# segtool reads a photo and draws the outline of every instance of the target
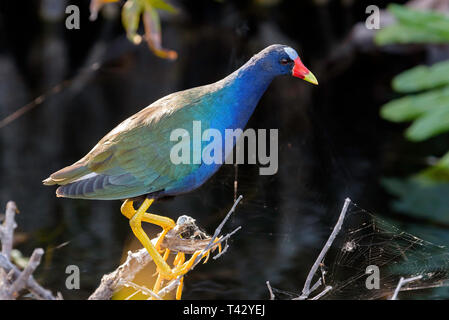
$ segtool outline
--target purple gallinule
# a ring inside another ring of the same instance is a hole
[[[59,185],[56,193],[58,197],[107,200],[126,199],[121,208],[121,212],[130,220],[130,225],[135,235],[153,258],[162,279],[173,279],[188,272],[200,252],[196,252],[187,262],[179,263],[172,269],[166,262],[166,254],[162,258],[159,247],[165,235],[176,224],[172,219],[146,212],[152,203],[159,198],[188,192],[197,188],[207,181],[220,167],[220,163],[206,164],[202,161],[188,164],[176,164],[171,161],[170,153],[174,143],[170,138],[171,132],[179,127],[191,132],[192,121],[201,121],[202,128],[213,128],[223,133],[227,129],[244,128],[264,92],[276,76],[290,74],[317,85],[317,79],[303,64],[295,50],[285,45],[271,45],[255,55],[245,64],[227,77],[214,83],[174,93],[160,99],[128,118],[103,137],[93,149],[77,162],[54,173],[42,182],[46,185]],[[164,229],[154,246],[140,225],[142,221],[158,225]],[[136,211],[133,206],[133,201],[143,196],[145,200]],[[223,151],[222,158],[227,157]]]

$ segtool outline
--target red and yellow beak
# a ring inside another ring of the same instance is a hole
[[[315,76],[306,68],[298,56],[294,61],[295,64],[291,74],[294,76],[302,79],[313,84],[318,85],[318,82]]]

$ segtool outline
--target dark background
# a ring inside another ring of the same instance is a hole
[[[213,82],[222,78],[240,66],[256,52],[273,43],[287,44],[298,50],[303,61],[319,80],[318,87],[290,77],[277,78],[265,93],[247,128],[279,128],[279,172],[273,176],[259,176],[256,165],[241,165],[238,169],[238,193],[245,197],[227,228],[244,227],[232,239],[229,250],[222,258],[197,267],[185,280],[184,299],[268,299],[265,281],[269,279],[273,286],[299,293],[310,267],[330,232],[345,198],[349,197],[360,206],[376,214],[397,219],[403,228],[418,223],[427,228],[426,221],[415,221],[390,209],[391,198],[380,185],[381,176],[406,175],[425,166],[420,160],[430,146],[423,144],[418,145],[405,141],[402,134],[404,126],[386,122],[379,117],[379,106],[396,96],[390,88],[391,78],[401,71],[426,60],[425,51],[417,49],[413,52],[387,51],[368,45],[354,45],[350,32],[355,23],[366,20],[365,8],[372,3],[384,8],[388,1],[278,1],[270,6],[268,1],[173,1],[180,11],[177,15],[161,13],[163,45],[178,52],[180,58],[173,62],[155,57],[145,45],[134,46],[126,39],[119,15],[108,17],[101,13],[95,22],[89,21],[89,1],[67,1],[47,1],[51,5],[45,9],[42,1],[7,1],[0,3],[0,120],[45,93],[44,101],[0,131],[0,206],[4,206],[8,200],[16,201],[21,212],[17,217],[19,233],[23,236],[16,247],[28,256],[34,247],[41,246],[46,250],[45,260],[38,271],[38,281],[55,291],[61,291],[65,298],[84,299],[97,287],[102,275],[116,268],[127,249],[136,247],[127,220],[120,215],[120,201],[96,201],[56,199],[53,188],[43,186],[40,182],[51,173],[76,161],[88,152],[102,136],[124,119],[159,98],[176,91]],[[182,214],[193,216],[210,234],[233,204],[235,168],[229,165],[222,167],[214,177],[198,190],[155,205],[152,211],[175,218]],[[79,5],[82,17],[80,30],[67,30],[64,25],[66,3]],[[73,263],[81,269],[81,290],[65,290],[65,267]],[[50,89],[59,84],[64,88],[58,93],[52,94]],[[159,230],[148,226],[148,232],[154,236]],[[101,67],[94,71],[93,63]]]

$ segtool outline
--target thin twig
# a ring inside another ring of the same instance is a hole
[[[235,229],[230,233],[223,237],[218,241],[215,241],[215,240],[221,232],[222,229],[227,221],[234,212],[236,207],[241,200],[244,198],[241,194],[234,203],[230,210],[225,217],[218,227],[216,229],[207,247],[202,250],[202,252],[196,259],[192,266],[192,269],[198,264],[206,252],[216,246],[220,243],[227,239],[236,232],[241,229],[241,225]]]
[[[310,270],[305,282],[304,286],[300,299],[307,299],[311,292],[310,287],[312,280],[315,275],[317,270],[319,267],[332,244],[339,232],[343,223],[347,210],[351,201],[349,198],[346,198],[342,209],[340,215],[334,228],[331,234],[312,267]]]
[[[10,293],[14,295],[14,294],[18,294],[21,290],[25,288],[29,279],[33,273],[39,265],[44,252],[43,248],[36,248],[33,253],[28,262],[25,268],[13,283],[9,289]]]
[[[407,278],[401,277],[395,290],[393,295],[390,300],[397,300],[397,297],[401,289],[404,285],[414,281],[419,280],[424,276],[420,275],[418,276]]]
[[[323,284],[322,279],[323,278],[319,278],[312,287],[309,292],[309,295],[317,289]]]
[[[151,296],[159,300],[162,300],[162,297],[151,290],[145,287],[139,285],[130,281],[122,281],[119,283],[123,286],[127,287],[131,287],[137,290],[137,291],[141,291],[143,294]]]
[[[243,198],[243,197],[241,194],[234,203],[230,210],[225,217],[218,227],[216,229],[212,237],[211,236],[211,241],[206,249],[202,250],[205,251],[206,251],[211,248],[214,244],[214,243],[215,238],[217,238],[225,224],[232,214],[233,213],[235,212],[235,209],[238,204]]]
[[[139,291],[137,290],[135,291],[131,294],[125,298],[123,299],[125,300],[129,300],[133,297],[139,293]]]
[[[215,246],[223,242],[226,242],[225,246],[220,253],[216,254],[213,258],[215,260],[222,256],[227,250],[229,247],[228,243],[227,245],[227,240],[243,227],[240,226],[236,228],[231,232],[222,237],[221,237],[219,241],[215,242]]]
[[[26,287],[36,299],[55,300],[57,299],[50,291],[45,289],[36,282],[32,275],[36,268],[39,266],[41,258],[44,253],[43,249],[35,249],[35,250],[23,272],[14,264],[10,260],[10,256],[13,245],[14,229],[16,228],[15,215],[18,211],[16,204],[12,201],[9,201],[6,206],[5,219],[1,228],[0,238],[2,245],[2,251],[0,255],[0,282],[2,285],[0,288],[0,296],[4,299],[15,299],[20,291]]]
[[[36,282],[33,276],[29,276],[27,283],[27,288],[37,299],[44,300],[57,300],[57,298],[48,290],[44,288]],[[20,275],[21,271],[13,264],[2,254],[0,254],[0,268],[6,272],[12,274],[12,280],[16,279]]]
[[[323,284],[322,279],[323,278],[319,278],[312,287],[309,292],[309,295],[317,289]],[[303,300],[307,299],[305,298],[301,295],[298,296],[292,299],[293,300]]]
[[[311,300],[318,300],[326,294],[331,290],[332,290],[332,286],[326,286],[326,287],[322,292],[310,299]]]
[[[2,230],[1,238],[2,246],[2,253],[8,260],[10,257],[10,253],[12,249],[13,245],[13,237],[14,231],[16,227],[15,219],[15,215],[18,210],[16,204],[12,201],[8,201],[6,206],[5,219],[3,223]]]
[[[160,297],[163,297],[173,290],[179,286],[180,282],[182,276],[178,276],[177,278],[171,281],[163,288],[157,293]]]
[[[221,251],[222,252],[220,252],[214,256],[213,257],[214,261],[215,260],[219,258],[226,253],[229,247],[227,240],[230,237],[235,233],[241,229],[241,226],[239,226],[230,233],[224,237],[220,239],[219,243],[220,242],[221,243],[225,242],[225,245]]]
[[[273,292],[272,288],[269,281],[266,281],[266,284],[269,291],[270,296],[270,300],[275,300],[275,296]]]

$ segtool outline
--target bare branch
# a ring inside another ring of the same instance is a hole
[[[326,287],[322,292],[310,299],[311,300],[318,300],[326,294],[331,290],[332,290],[332,286],[326,286]]]
[[[223,237],[218,241],[217,242],[215,241],[221,232],[222,229],[227,221],[230,217],[235,211],[235,209],[239,202],[244,198],[241,194],[234,203],[230,210],[225,217],[218,227],[216,229],[208,245],[205,249],[203,249],[201,254],[197,257],[192,267],[192,269],[198,264],[206,252],[214,247],[218,246],[218,244],[226,240],[232,235],[242,228],[240,226],[235,229],[230,233]]]
[[[176,288],[177,288],[180,283],[180,280],[181,276],[180,276],[175,279],[171,281],[162,289],[158,292],[158,295],[161,297],[163,297]]]
[[[119,283],[121,282],[132,281],[137,273],[145,267],[148,263],[152,261],[151,257],[148,253],[144,247],[136,252],[133,253],[129,250],[126,261],[110,274],[104,275],[99,286],[95,291],[89,298],[89,300],[105,300],[110,299],[115,291],[120,288]],[[153,239],[152,241],[154,245],[157,239]]]
[[[2,242],[2,254],[8,259],[9,259],[13,244],[13,237],[14,231],[16,227],[15,219],[15,215],[18,210],[16,205],[14,201],[9,201],[6,206],[5,219],[3,223],[0,241]]]
[[[390,300],[397,300],[397,297],[401,289],[404,285],[414,281],[419,280],[424,276],[420,275],[418,276],[407,278],[401,277],[395,290]]]
[[[21,290],[25,288],[29,279],[33,273],[39,265],[42,257],[44,253],[44,251],[42,248],[38,248],[34,250],[32,255],[27,265],[10,287],[9,290],[11,294],[18,294]]]
[[[346,198],[342,209],[340,215],[334,228],[330,236],[325,244],[316,260],[308,274],[302,293],[299,299],[307,299],[311,292],[310,286],[313,278],[315,276],[316,272],[323,260],[330,247],[331,247],[342,226],[347,210],[351,201],[349,198]]]
[[[27,288],[33,295],[36,299],[43,300],[56,300],[57,298],[48,290],[44,288],[36,282],[33,276],[29,276],[27,283]],[[17,279],[22,272],[13,264],[2,254],[0,254],[0,269],[3,269],[6,273],[11,273],[13,280]]]
[[[162,297],[155,293],[151,290],[147,288],[134,283],[130,281],[124,281],[120,282],[120,286],[131,287],[137,290],[138,293],[139,291],[146,295],[151,296],[159,300],[162,300]]]
[[[266,281],[266,284],[269,291],[270,296],[270,300],[275,300],[275,296],[272,290],[272,288],[269,281]]]
[[[9,201],[6,206],[5,219],[1,227],[0,238],[2,245],[2,251],[0,255],[0,299],[15,299],[20,291],[24,289],[29,290],[36,299],[56,300],[56,299],[49,290],[46,290],[35,281],[32,275],[40,263],[41,258],[44,253],[44,249],[35,249],[25,269],[22,271],[14,264],[10,260],[10,256],[13,245],[14,228],[16,228],[15,215],[18,211],[16,204],[13,201]]]

